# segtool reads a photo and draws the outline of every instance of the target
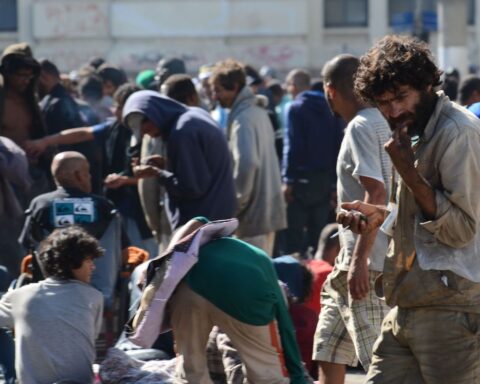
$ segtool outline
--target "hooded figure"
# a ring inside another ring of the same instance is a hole
[[[169,218],[173,228],[186,223],[190,219],[197,216],[205,216],[213,220],[231,218],[235,212],[235,195],[231,160],[226,140],[222,132],[206,111],[195,107],[188,107],[153,91],[138,91],[128,98],[123,110],[124,121],[139,141],[143,133],[155,137],[160,137],[166,142],[168,157],[165,166],[153,167],[160,183],[166,187],[168,198]]]

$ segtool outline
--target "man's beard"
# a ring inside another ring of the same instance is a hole
[[[414,107],[414,112],[407,112],[396,118],[391,118],[387,119],[391,130],[394,131],[395,129],[407,126],[407,132],[410,137],[422,134],[431,115],[436,101],[436,94],[432,92],[422,91],[418,102]]]

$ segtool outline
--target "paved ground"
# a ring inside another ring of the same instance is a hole
[[[363,372],[357,371],[351,371],[353,372],[348,372],[347,375],[345,382],[345,384],[363,384],[365,379],[365,375]]]

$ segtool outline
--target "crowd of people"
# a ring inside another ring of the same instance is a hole
[[[94,381],[93,363],[99,362],[102,382],[229,383],[344,383],[347,365],[365,370],[367,383],[471,383],[479,381],[480,269],[478,258],[480,206],[476,197],[480,168],[480,78],[472,75],[460,80],[458,72],[448,71],[444,81],[427,45],[415,38],[391,35],[380,40],[360,58],[344,53],[327,61],[317,79],[304,69],[294,67],[282,80],[272,68],[257,69],[232,58],[203,66],[191,77],[181,58],[163,58],[155,69],[145,69],[131,80],[124,70],[98,57],[65,75],[49,59],[37,60],[26,43],[6,47],[0,62],[0,295],[0,363],[6,383],[85,383]],[[125,321],[127,307],[118,303],[129,303],[131,319],[113,351],[99,361],[95,356],[97,337],[109,326],[109,316]],[[141,356],[153,358],[146,367]],[[130,292],[120,289],[122,280]]]

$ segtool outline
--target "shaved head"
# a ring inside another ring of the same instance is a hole
[[[53,159],[51,167],[51,172],[57,185],[64,187],[71,187],[80,189],[86,192],[90,192],[91,189],[89,173],[89,164],[87,159],[81,153],[73,151],[68,151],[57,154]],[[88,184],[86,180],[88,177]]]
[[[352,55],[346,54],[341,54],[328,61],[323,68],[322,73],[323,79],[325,84],[330,85],[343,95],[346,98],[351,100],[355,98],[353,88],[355,74],[360,62],[358,58]]]

